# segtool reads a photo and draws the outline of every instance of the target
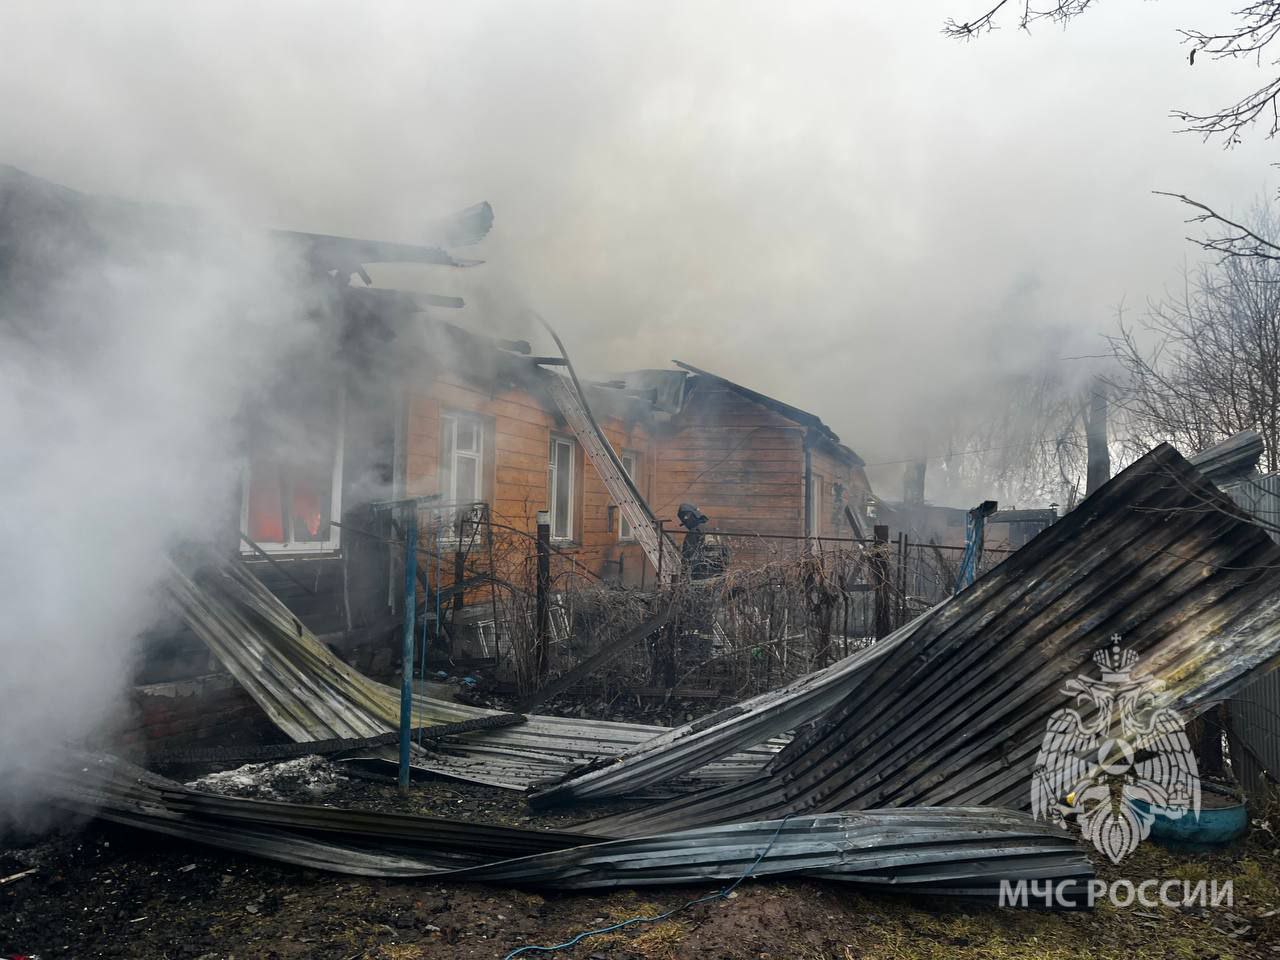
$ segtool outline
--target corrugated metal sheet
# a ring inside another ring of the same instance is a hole
[[[1274,474],[1248,476],[1221,483],[1219,488],[1237,504],[1263,523],[1274,539],[1280,539],[1280,474]]]
[[[453,872],[458,879],[576,889],[649,886],[726,880],[741,877],[765,849],[769,851],[751,871],[757,877],[802,875],[916,893],[996,896],[1001,880],[1046,880],[1085,883],[1094,871],[1082,848],[1066,833],[1023,814],[991,807],[870,810],[852,814],[828,814],[707,827],[567,849]]]
[[[90,756],[51,751],[30,761],[39,768],[28,768],[26,780],[48,791],[51,804],[114,822],[260,857],[342,873],[377,876],[414,876],[511,857],[561,849],[591,841],[576,834],[452,821],[441,818],[291,804],[216,795],[189,788],[109,756]]]
[[[399,690],[372,681],[337,658],[243,565],[201,557],[194,574],[172,567],[169,587],[188,624],[283,732],[297,742],[337,738],[370,737],[399,728]],[[617,755],[667,731],[664,727],[530,715],[527,724],[450,738],[448,752],[415,750],[413,766],[442,775],[517,790],[562,774],[581,762]],[[696,780],[679,786],[732,782],[758,769],[780,748],[777,742],[721,759],[699,771]],[[419,695],[414,699],[413,724],[451,723],[501,713]],[[382,748],[367,755],[394,759],[395,748]]]
[[[1163,683],[1174,707],[1189,714],[1237,693],[1263,667],[1280,659],[1280,548],[1170,446],[1164,444],[1111,480],[1070,513],[966,590],[930,613],[891,656],[876,659],[847,696],[783,751],[764,772],[733,786],[597,822],[592,828],[606,834],[628,834],[812,812],[924,805],[1029,806],[1031,768],[1051,713],[1069,703],[1061,685],[1079,672],[1096,673],[1090,658],[1115,633],[1140,656],[1139,670]]]
[[[1260,434],[1251,429],[1236,434],[1219,443],[1191,455],[1188,459],[1206,478],[1222,487],[1226,483],[1247,474],[1254,474],[1258,463],[1265,449],[1265,444]]]
[[[1273,671],[1243,688],[1229,704],[1232,767],[1245,789],[1254,794],[1260,794],[1280,783],[1280,671]],[[1247,476],[1221,485],[1221,489],[1239,505],[1263,523],[1273,539],[1280,542],[1280,473],[1260,476]]]
[[[534,807],[632,795],[638,790],[664,782],[724,756],[800,726],[820,716],[848,695],[872,662],[893,652],[925,619],[920,617],[873,645],[863,649],[829,667],[690,723],[670,730],[616,756],[573,771],[559,781],[542,785],[529,796]]]
[[[1247,686],[1233,698],[1229,705],[1231,732],[1231,762],[1232,768],[1247,791],[1254,795],[1261,795],[1280,787],[1280,671],[1273,671],[1257,681]]]
[[[1094,874],[1081,846],[1062,831],[1015,812],[988,808],[880,810],[743,823],[607,842],[578,834],[455,822],[443,819],[222,797],[184,787],[111,758],[96,757],[42,770],[40,779],[53,789],[56,803],[137,828],[262,857],[341,873],[394,877],[416,876],[566,889],[694,883],[740,878],[748,869],[756,877],[810,876],[873,887],[934,894],[997,895],[1001,880],[1047,880],[1081,888]]]

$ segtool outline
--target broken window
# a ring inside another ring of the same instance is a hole
[[[637,476],[636,471],[637,458],[634,453],[624,451],[620,457],[623,468],[628,477],[635,481]],[[619,540],[626,541],[634,540],[634,534],[630,524],[624,515],[620,515],[619,532]]]
[[[294,404],[282,404],[253,429],[244,470],[241,521],[241,532],[265,551],[283,553],[307,553],[337,550],[340,530],[330,522],[340,511],[343,433],[342,398],[331,392]]]
[[[573,536],[573,511],[575,444],[573,440],[553,436],[550,441],[549,462],[549,484],[548,488],[551,518],[551,535],[553,539],[568,540]]]

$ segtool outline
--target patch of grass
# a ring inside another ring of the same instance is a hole
[[[600,915],[615,923],[624,921],[639,916],[655,916],[665,912],[664,908],[654,903],[644,899],[634,890],[629,890],[624,894],[611,898],[609,902],[603,906]]]
[[[1269,865],[1265,866],[1257,859],[1245,859],[1238,862],[1237,871],[1234,877],[1234,892],[1238,901],[1243,895],[1249,902],[1260,905],[1280,906],[1280,883],[1277,883],[1277,876],[1280,872],[1280,865],[1273,856]]]
[[[383,945],[376,948],[373,953],[367,955],[367,960],[425,960],[426,954],[422,946],[411,944],[402,944],[398,945]]]
[[[629,945],[630,949],[644,957],[656,960],[666,960],[680,955],[678,948],[688,934],[688,928],[685,924],[669,920],[655,924],[645,932],[633,938]]]

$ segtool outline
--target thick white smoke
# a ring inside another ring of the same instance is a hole
[[[28,755],[106,734],[116,720],[134,664],[137,635],[158,616],[157,592],[167,551],[184,540],[226,536],[239,477],[243,415],[281,379],[304,374],[300,358],[320,353],[332,327],[302,281],[301,265],[260,232],[194,214],[167,213],[93,201],[0,168],[0,436],[0,542],[0,785],[0,811],[29,807],[39,790],[11,773]]]

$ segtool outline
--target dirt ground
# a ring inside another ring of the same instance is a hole
[[[581,931],[670,910],[716,888],[690,888],[559,895],[467,885],[345,877],[261,861],[93,822],[0,849],[0,879],[33,868],[36,872],[0,885],[0,957],[243,960],[453,960],[457,958],[502,958],[521,945],[562,943]],[[1280,849],[1267,831],[1258,829],[1235,849],[1208,855],[1171,855],[1148,841],[1119,871],[1098,868],[1103,876],[1234,880],[1235,902],[1231,909],[1100,908],[1090,912],[1046,913],[943,900],[861,894],[835,883],[746,881],[729,898],[691,907],[662,922],[590,938],[558,954],[524,953],[522,957],[605,958],[768,958],[778,960],[877,958],[1177,958],[1280,957]],[[354,778],[329,763],[295,761],[294,769],[228,773],[205,784],[225,792],[344,806],[426,813],[491,822],[567,826],[575,817],[530,817],[519,795],[475,786],[427,780],[403,798],[389,783]]]

